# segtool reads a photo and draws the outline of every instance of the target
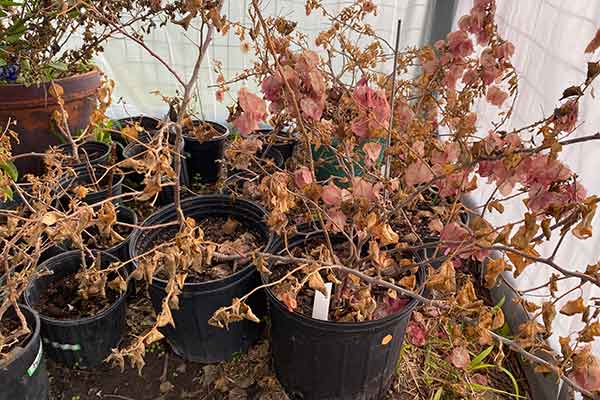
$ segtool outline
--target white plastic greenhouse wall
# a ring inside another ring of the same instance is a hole
[[[583,50],[600,25],[600,0],[498,0],[497,20],[501,34],[516,45],[515,67],[520,74],[519,97],[509,124],[518,127],[537,120],[553,112],[564,88],[582,81],[585,76],[587,58]],[[159,116],[165,112],[165,106],[160,97],[149,93],[159,88],[166,95],[174,95],[177,83],[162,66],[137,45],[128,40],[114,39],[106,48],[104,55],[97,60],[102,69],[118,83],[111,113],[113,117],[142,114]],[[401,46],[424,44],[434,0],[378,0],[379,14],[371,22],[388,41],[394,41],[397,20],[402,18]],[[216,82],[209,63],[213,60],[222,60],[228,78],[233,76],[252,61],[249,56],[241,52],[239,43],[233,34],[225,37],[217,37],[202,70],[198,95],[205,118],[221,121],[226,117],[227,101],[222,104],[215,101],[215,90],[209,87]],[[193,66],[194,45],[176,29],[163,29],[153,34],[147,43],[181,72],[189,75]],[[600,141],[567,148],[562,155],[572,169],[578,173],[589,192],[600,193]],[[558,255],[558,262],[574,270],[584,271],[587,265],[600,260],[600,217],[596,217],[594,236],[586,241],[569,239]],[[319,15],[305,16],[303,0],[270,0],[268,12],[299,21],[305,31],[318,32],[320,28]],[[580,128],[576,131],[576,135],[587,135],[600,131],[600,100],[586,96],[580,111]],[[532,265],[512,284],[516,287],[532,287],[548,281],[551,271]],[[558,349],[558,336],[564,336],[581,326],[580,318],[561,315],[554,322],[555,334],[549,341]],[[229,0],[225,12],[230,18],[245,21],[248,0]],[[478,123],[481,135],[486,134],[496,110],[483,101],[478,107],[480,112]],[[493,214],[497,221],[518,220],[524,209],[521,200],[514,200],[503,215]],[[455,20],[469,11],[473,0],[457,0]],[[600,290],[591,291],[589,284],[583,297],[588,299],[600,297]],[[344,5],[344,1],[329,1],[329,8],[334,11]],[[487,199],[483,190],[473,196],[479,201]],[[600,340],[594,343],[594,351],[600,354]],[[574,285],[573,280],[567,280],[565,285]],[[572,298],[578,297],[582,293],[574,292]]]

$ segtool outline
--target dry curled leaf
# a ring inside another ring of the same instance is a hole
[[[565,315],[570,316],[577,314],[583,313],[586,309],[584,301],[585,300],[581,297],[577,298],[577,299],[569,301],[561,308],[560,313]]]

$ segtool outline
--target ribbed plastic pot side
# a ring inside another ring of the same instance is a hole
[[[184,134],[185,146],[184,150],[187,156],[186,162],[188,167],[188,172],[193,180],[194,176],[199,176],[201,183],[214,183],[220,178],[222,167],[221,162],[224,158],[225,143],[230,131],[226,126],[213,121],[194,121],[195,126],[202,123],[209,124],[221,134],[205,141],[200,141],[188,133]]]
[[[0,400],[34,400],[47,399],[49,391],[49,383],[43,347],[40,336],[40,327],[41,323],[38,314],[29,307],[24,305],[19,305],[21,311],[25,317],[31,332],[29,339],[17,356],[7,365],[0,369]],[[8,313],[5,317],[11,316]]]
[[[373,400],[383,398],[390,386],[402,346],[406,329],[412,312],[418,303],[415,299],[410,299],[407,305],[399,312],[381,319],[357,323],[350,323],[318,320],[295,312],[290,312],[286,306],[278,300],[271,290],[267,289],[267,297],[269,301],[271,321],[271,348],[275,371],[277,376],[289,395],[309,400]],[[417,274],[418,293],[422,293],[426,273],[421,267]],[[310,236],[289,238],[288,249],[300,245]],[[281,243],[275,242],[271,252],[276,253],[282,250]],[[263,284],[268,281],[263,276]]]

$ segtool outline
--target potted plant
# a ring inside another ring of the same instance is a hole
[[[3,309],[3,314],[0,318],[0,329],[2,341],[2,356],[0,362],[1,371],[0,380],[2,384],[1,397],[7,399],[27,400],[32,399],[46,399],[49,392],[49,384],[40,334],[40,316],[30,308],[24,305],[18,304],[18,310],[7,307],[5,302]]]
[[[65,125],[74,134],[87,128],[97,106],[97,100],[104,95],[101,86],[101,73],[92,63],[93,56],[102,50],[103,43],[116,31],[106,20],[95,18],[86,5],[72,6],[61,3],[49,3],[36,0],[29,0],[21,2],[7,2],[0,6],[0,23],[2,27],[0,39],[0,124],[3,128],[10,123],[11,128],[21,136],[14,149],[14,154],[43,153],[49,146],[68,141],[60,124]],[[93,3],[95,8],[103,10],[103,15],[110,15],[110,22],[126,25],[145,20],[154,12],[145,2],[102,1]],[[40,157],[23,158],[16,160],[17,167],[23,174],[43,172]],[[83,31],[82,42],[78,47],[66,49],[66,39],[78,31]],[[129,19],[118,20],[118,15],[128,15],[128,11],[136,11]],[[59,118],[55,111],[64,115]]]
[[[38,269],[42,272],[47,271],[52,274],[40,276],[31,282],[24,295],[27,304],[39,312],[42,323],[41,334],[49,356],[60,363],[72,367],[94,367],[102,363],[110,354],[112,349],[119,345],[125,329],[127,274],[116,258],[106,253],[96,253],[93,258],[77,249],[54,256],[41,264]]]
[[[210,317],[215,310],[229,303],[230,299],[240,296],[258,285],[259,277],[250,259],[237,259],[237,254],[268,248],[271,235],[264,221],[265,215],[264,210],[249,201],[224,196],[208,195],[182,200],[182,207],[186,220],[183,230],[177,225],[177,209],[173,206],[164,207],[145,220],[141,229],[135,231],[131,239],[130,252],[136,266],[131,275],[136,279],[145,279],[149,285],[149,293],[157,315],[157,324],[147,337],[139,338],[133,346],[124,350],[130,352],[139,351],[138,345],[158,334],[164,335],[174,352],[184,359],[205,363],[217,362],[230,358],[234,353],[245,351],[260,335],[260,325],[248,323],[241,324],[225,332],[208,324]],[[256,320],[264,314],[264,300],[256,297]]]
[[[307,355],[286,357],[300,344],[310,343],[310,327],[330,325],[307,319],[316,291],[327,297],[323,285],[332,284],[332,307],[321,318],[333,318],[339,298],[350,297],[349,306],[369,304],[375,309],[388,301],[377,297],[377,290],[389,289],[388,298],[412,298],[438,310],[439,319],[450,326],[446,334],[453,344],[451,362],[467,372],[470,358],[464,342],[473,341],[482,344],[500,343],[558,376],[571,387],[592,398],[600,392],[598,361],[588,344],[598,336],[596,306],[586,306],[580,289],[598,286],[598,268],[595,263],[576,272],[558,264],[556,256],[567,236],[589,239],[598,197],[587,195],[577,175],[558,158],[563,147],[599,139],[597,134],[568,139],[576,130],[579,103],[600,72],[597,62],[590,62],[583,83],[567,88],[555,111],[542,120],[522,128],[507,127],[513,109],[508,99],[517,93],[518,78],[511,63],[514,46],[499,35],[494,24],[495,1],[477,0],[468,14],[460,19],[458,29],[431,47],[401,51],[375,36],[362,18],[377,11],[374,3],[357,1],[335,15],[316,2],[307,5],[307,13],[316,11],[330,19],[331,25],[317,36],[316,45],[324,49],[323,59],[294,34],[296,24],[283,18],[264,18],[256,0],[250,6],[253,46],[260,61],[241,75],[257,77],[263,96],[240,90],[233,114],[242,136],[248,136],[265,118],[284,119],[299,129],[299,150],[292,171],[265,174],[258,189],[269,211],[268,224],[283,237],[279,254],[254,253],[273,264],[256,264],[267,278],[262,286],[272,293],[273,344],[287,342],[274,350],[276,372],[287,389],[306,398],[381,398],[385,392],[384,379],[373,389],[347,372],[329,383],[317,376],[312,382],[289,374],[289,370],[318,370],[319,349]],[[515,277],[537,263],[555,274],[544,286],[548,291],[541,302],[529,294],[537,288],[520,291],[519,304],[532,314],[521,326],[512,326],[514,337],[507,337],[502,305],[492,306],[478,299],[477,282],[481,277],[482,286],[493,288],[506,271],[512,271]],[[548,348],[543,339],[550,337],[557,314],[582,317],[585,327],[560,341],[563,354],[553,354],[551,361],[543,361],[538,350]],[[497,122],[489,133],[478,133],[473,103],[480,98],[500,109]],[[297,223],[315,220],[323,238],[317,248],[295,248]],[[415,277],[407,279],[397,272],[437,262],[437,269],[428,269],[428,299],[415,290]],[[214,314],[212,322],[220,327],[243,318],[245,296]],[[331,153],[342,173],[321,177],[312,149],[318,145]],[[494,188],[485,204],[470,210],[460,198],[481,187],[481,178],[487,178]],[[499,222],[489,214],[504,212],[504,203],[516,196],[524,200],[525,212],[509,222]],[[340,330],[328,345],[340,360],[353,356]],[[483,272],[458,281],[455,274],[473,263]],[[352,31],[370,36],[364,48],[354,44],[347,39]],[[334,244],[341,235],[351,256],[339,260]],[[394,68],[390,74],[377,73],[378,66],[393,60]],[[593,54],[600,46],[599,34],[589,43],[587,51]],[[422,68],[415,78],[403,73],[413,64]],[[540,247],[552,240],[552,252],[542,257]],[[407,257],[411,250],[427,257],[423,262]],[[403,338],[392,335],[378,345],[401,342]],[[361,317],[363,324],[370,314],[359,310],[349,318]],[[563,280],[574,280],[566,292],[558,288]],[[425,335],[417,323],[409,331]],[[292,328],[302,323],[306,329],[302,334]],[[334,62],[332,54],[339,54],[345,62]],[[282,265],[287,266],[282,276],[276,273]],[[376,376],[386,377],[383,367]]]

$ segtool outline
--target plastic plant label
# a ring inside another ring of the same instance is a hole
[[[30,366],[26,371],[28,376],[33,376],[36,371],[37,370],[42,359],[43,351],[43,347],[41,342],[39,348],[39,349],[34,360]]]
[[[325,297],[320,291],[316,290],[314,299],[312,317],[316,319],[323,320],[328,320],[328,315],[330,303],[332,287],[333,283],[329,282],[325,283],[325,287],[327,295]]]
[[[81,346],[78,344],[73,344],[75,345],[69,344],[63,344],[55,342],[51,342],[46,339],[44,339],[44,341],[54,348],[57,349],[65,351],[72,351],[76,352],[81,350]]]

